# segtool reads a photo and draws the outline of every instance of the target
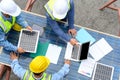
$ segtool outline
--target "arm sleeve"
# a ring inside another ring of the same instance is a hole
[[[1,29],[0,27],[0,46],[3,46],[4,49],[11,51],[17,51],[17,46],[14,45],[6,40],[5,39],[5,34]]]
[[[56,21],[51,19],[49,15],[47,14],[46,13],[48,23],[56,34],[61,38],[66,41],[70,41],[71,37],[68,35],[61,29]]]
[[[23,69],[19,64],[17,59],[16,59],[12,61],[11,66],[12,69],[15,75],[16,75],[22,80],[26,71],[26,69]]]
[[[21,13],[20,15],[16,17],[16,23],[20,25],[24,28],[25,28],[30,25],[28,25],[28,24],[22,16]]]
[[[69,66],[71,65],[65,64],[64,65],[58,72],[53,74],[52,76],[52,80],[61,80],[67,73],[68,75],[69,69],[70,71]]]
[[[69,10],[67,15],[68,17],[68,24],[70,29],[73,29],[74,27],[74,4],[73,0],[70,0],[70,10]]]

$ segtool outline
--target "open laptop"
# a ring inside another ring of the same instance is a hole
[[[68,41],[66,49],[65,56],[64,58],[67,59],[75,61],[78,61],[87,59],[88,55],[89,48],[90,42],[89,40],[88,42],[86,42],[81,44],[79,43],[78,45],[72,46]]]

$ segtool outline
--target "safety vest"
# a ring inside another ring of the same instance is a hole
[[[1,15],[0,18],[0,28],[2,28],[2,29],[6,34],[9,30],[10,32],[10,30],[15,23],[16,19],[15,17],[12,17],[12,23],[7,20],[5,21],[2,17]]]
[[[23,78],[23,80],[35,80],[33,76],[33,73],[29,70],[27,70]],[[43,78],[40,80],[51,80],[51,74],[45,73],[43,73]]]
[[[52,19],[55,20],[60,21],[60,19],[55,18],[53,15],[53,7],[54,3],[58,0],[49,0],[45,5],[44,7]],[[68,4],[68,8],[70,9],[70,0],[67,0]],[[61,4],[61,6],[62,6],[62,5]]]

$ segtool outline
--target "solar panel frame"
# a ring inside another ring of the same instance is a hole
[[[93,80],[112,80],[114,69],[114,67],[112,66],[107,65],[102,63],[96,62],[93,74],[92,79]],[[98,69],[99,68],[101,69]],[[110,69],[111,69],[111,70],[110,71]],[[108,75],[109,75],[109,76],[108,77]]]
[[[31,31],[26,29],[22,29],[20,33],[18,44],[18,47],[22,47],[26,52],[36,53],[37,47],[38,42],[39,38],[40,31],[36,30],[32,30],[32,33]]]

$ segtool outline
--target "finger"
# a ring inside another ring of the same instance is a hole
[[[70,34],[70,30],[69,29],[68,34]]]

